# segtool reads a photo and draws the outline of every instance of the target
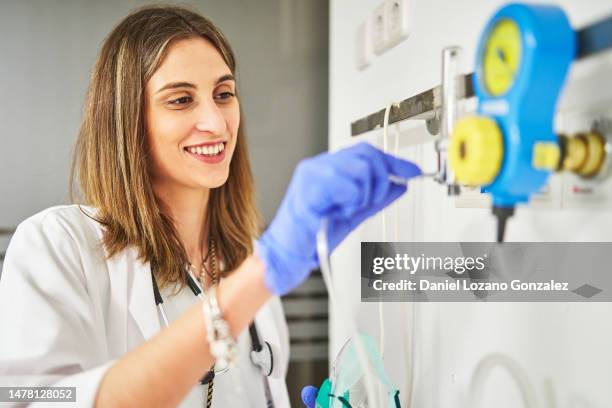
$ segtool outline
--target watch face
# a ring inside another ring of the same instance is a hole
[[[521,35],[519,27],[513,20],[507,19],[502,19],[494,26],[485,42],[483,57],[483,73],[486,90],[493,96],[499,96],[507,92],[513,84],[521,62]]]

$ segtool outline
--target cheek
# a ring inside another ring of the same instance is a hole
[[[234,145],[235,144],[235,140],[237,136],[239,127],[240,125],[240,112],[239,108],[235,108],[237,109],[231,111],[226,117],[227,124],[233,140]]]
[[[166,173],[174,167],[181,152],[178,147],[181,140],[188,132],[190,128],[186,125],[186,121],[181,121],[160,113],[151,112],[146,121],[146,136],[150,152],[149,160],[152,170],[158,175]]]
[[[188,131],[188,126],[185,125],[186,121],[178,120],[170,115],[159,114],[152,117],[147,127],[147,132],[151,142],[161,148],[165,146],[167,147],[174,143],[174,145],[184,137],[184,132]]]

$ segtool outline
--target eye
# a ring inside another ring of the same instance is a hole
[[[235,95],[234,93],[227,91],[226,92],[222,92],[215,95],[215,99],[220,100],[225,100],[233,98]]]
[[[190,96],[185,96],[169,101],[168,104],[178,106],[185,105],[193,101],[192,97]]]

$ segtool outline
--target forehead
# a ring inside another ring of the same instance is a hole
[[[166,55],[159,67],[149,80],[148,87],[156,89],[170,82],[181,81],[190,82],[204,86],[207,85],[213,85],[218,78],[231,72],[220,53],[210,41],[200,37],[191,38],[179,40],[169,45]]]

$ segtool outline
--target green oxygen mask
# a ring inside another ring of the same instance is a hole
[[[371,372],[369,374],[373,380],[375,404],[368,403],[366,388],[366,374],[358,357],[354,338],[350,338],[343,346],[339,352],[333,365],[331,377],[323,382],[317,395],[316,402],[316,408],[370,408],[374,407],[385,408],[400,408],[399,390],[394,386],[386,372],[380,354],[371,337],[365,334],[359,334],[360,338],[370,363]]]

